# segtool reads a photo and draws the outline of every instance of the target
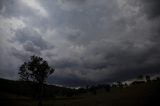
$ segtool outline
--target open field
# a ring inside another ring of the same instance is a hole
[[[88,91],[89,92],[84,93],[74,96],[69,97],[65,96],[58,96],[46,98],[44,99],[43,104],[45,106],[159,106],[160,104],[160,81],[153,81],[155,82],[150,82],[142,84],[134,85],[135,86],[121,87],[112,87],[110,92],[106,92],[106,90],[102,88],[96,90],[96,94],[94,94]],[[20,95],[14,94],[0,90],[0,102],[2,105],[0,106],[35,106],[39,103],[38,102],[37,100],[32,98],[33,97],[28,97]]]

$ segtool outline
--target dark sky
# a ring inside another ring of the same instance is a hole
[[[49,83],[54,83],[62,85],[77,86],[100,83],[105,83],[122,80],[127,80],[136,77],[141,74],[156,74],[160,72],[160,0],[0,0],[0,73],[0,77],[10,79],[18,79],[18,67],[32,55],[34,54],[42,57],[49,62],[50,65],[56,69],[55,73],[49,78]]]

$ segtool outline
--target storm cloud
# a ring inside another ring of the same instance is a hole
[[[159,74],[160,70],[160,35],[160,2],[157,0],[44,0],[18,0],[14,1],[10,0],[0,0],[0,51],[1,49],[0,58],[0,77],[11,79],[18,79],[18,67],[32,55],[34,54],[42,57],[48,61],[51,66],[55,67],[56,71],[49,79],[49,83],[71,86],[81,86],[85,85],[127,80],[134,78],[141,74]]]

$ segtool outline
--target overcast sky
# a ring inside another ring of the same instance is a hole
[[[0,77],[10,79],[18,79],[18,67],[32,55],[42,56],[50,65],[56,69],[55,73],[49,78],[49,83],[71,86],[77,86],[101,83],[106,83],[131,79],[136,77],[141,74],[156,74],[160,72],[160,0],[0,0]]]

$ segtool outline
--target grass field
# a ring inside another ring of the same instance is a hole
[[[97,91],[96,95],[90,92],[84,93],[77,96],[68,97],[64,96],[57,96],[53,98],[50,98],[52,97],[43,100],[43,106],[160,106],[160,81],[153,81],[155,82],[150,82],[142,84],[134,85],[135,86],[122,87],[118,87],[114,88],[112,87],[110,92],[106,92],[106,90],[104,89],[97,89]],[[0,91],[0,101],[1,105],[0,106],[37,106],[38,102],[37,100],[30,97],[20,96],[6,92],[2,91]]]

